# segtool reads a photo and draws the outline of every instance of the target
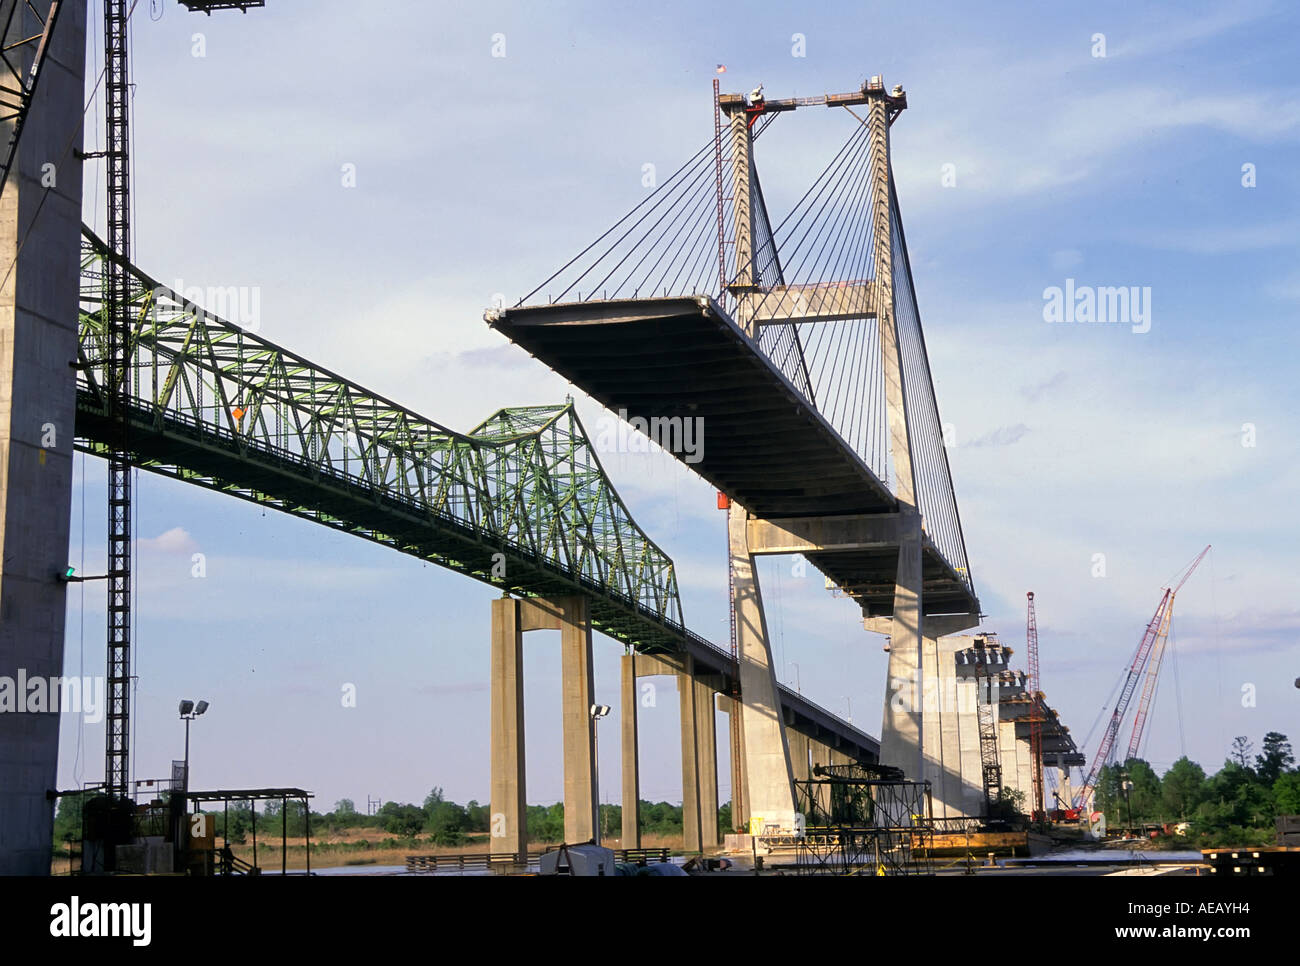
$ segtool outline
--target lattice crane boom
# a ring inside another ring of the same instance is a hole
[[[1041,690],[1037,628],[1034,601],[1034,594],[1031,590],[1027,595],[1027,629],[1026,636],[1029,670],[1028,690],[1033,708],[1031,719],[1031,767],[1032,771],[1033,815],[1035,819],[1045,818],[1042,754],[1043,737],[1042,730],[1045,711]]]
[[[1120,694],[1102,737],[1100,745],[1092,760],[1089,771],[1075,803],[1077,807],[1084,807],[1092,797],[1101,768],[1109,759],[1116,738],[1138,680],[1144,670],[1170,598],[1170,591],[1166,590],[1153,617],[1149,623],[1139,644],[1129,668]]]
[[[1085,806],[1093,796],[1101,767],[1108,762],[1139,679],[1147,669],[1157,642],[1167,635],[1174,597],[1211,548],[1207,545],[1184,571],[1175,586],[1165,589],[1157,608],[1143,635],[1126,675],[1123,687],[1104,732],[1098,750],[1093,757],[1086,779],[1075,801],[1076,808]],[[1142,724],[1149,709],[1149,699],[1145,699],[1145,707],[1139,708],[1140,722],[1135,722],[1134,740],[1140,742]],[[1148,684],[1154,691],[1154,679],[1148,674]],[[1131,741],[1130,758],[1135,752]]]
[[[1127,752],[1127,760],[1136,757],[1143,737],[1145,724],[1154,698],[1158,676],[1167,642],[1172,618],[1174,598],[1186,581],[1196,569],[1211,548],[1208,544],[1183,573],[1176,586],[1169,591],[1168,606],[1165,611],[1144,680],[1143,689],[1135,717]]]

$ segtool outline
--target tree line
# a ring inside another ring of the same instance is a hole
[[[1105,813],[1109,825],[1130,825],[1146,824],[1188,823],[1187,837],[1209,847],[1232,845],[1267,845],[1275,841],[1275,816],[1300,814],[1300,773],[1287,735],[1271,731],[1264,736],[1260,753],[1253,756],[1253,743],[1244,735],[1234,739],[1230,755],[1216,773],[1208,776],[1202,766],[1182,756],[1160,777],[1144,759],[1132,758],[1122,764],[1106,765],[1100,770],[1094,801],[1097,809]]]

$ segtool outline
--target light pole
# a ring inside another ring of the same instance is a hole
[[[1127,771],[1121,771],[1121,784],[1127,808],[1129,833],[1132,833],[1133,824],[1131,806],[1131,791],[1134,785],[1129,779]]]
[[[595,832],[595,844],[599,845],[601,841],[601,826],[602,820],[600,804],[599,783],[599,761],[598,724],[601,719],[609,714],[611,706],[593,703],[589,710],[592,721],[594,752],[594,772],[593,777],[595,797],[597,806],[597,820]]]
[[[189,785],[189,744],[190,722],[195,718],[205,713],[210,704],[204,699],[196,703],[186,698],[179,703],[179,712],[181,719],[185,721],[186,728],[185,735],[185,754],[183,791],[187,796]]]
[[[801,695],[801,674],[799,664],[796,662],[791,662],[791,664],[794,668],[796,672],[796,692]]]
[[[205,712],[209,705],[205,699],[196,703],[184,698],[179,704],[179,714],[186,727],[184,770],[182,784],[182,795],[180,809],[171,808],[173,820],[173,847],[175,860],[187,861],[188,849],[182,846],[182,842],[188,842],[188,831],[185,826],[188,814],[189,766],[189,727],[192,720]]]

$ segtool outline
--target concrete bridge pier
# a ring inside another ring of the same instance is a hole
[[[1028,808],[1032,789],[1024,787],[1021,780],[1023,773],[1020,763],[1018,746],[1020,742],[1016,739],[1016,725],[1014,719],[998,720],[997,726],[999,750],[999,757],[1002,764],[1002,775],[1003,787],[1023,792],[1025,797],[1025,807]]]
[[[747,784],[743,727],[743,714],[741,703],[736,699],[729,696],[720,696],[719,707],[728,714],[729,736],[731,799],[731,829],[744,830],[748,828],[749,820],[746,792]]]
[[[717,848],[720,844],[718,829],[718,793],[714,687],[712,682],[696,674],[692,657],[685,658],[685,669],[677,673],[681,727],[683,786],[683,820],[684,848],[688,851],[703,851]]]
[[[733,607],[736,627],[746,769],[745,802],[750,821],[760,819],[764,828],[794,829],[795,804],[789,751],[754,556],[749,533],[749,513],[733,500],[728,513],[729,548],[734,590]]]
[[[490,818],[491,851],[512,853],[525,861],[527,849],[523,684],[521,600],[503,598],[491,602],[490,740],[491,744]]]
[[[626,848],[641,848],[639,819],[638,698],[636,680],[637,654],[632,650],[621,658],[621,732],[622,776],[621,847]]]
[[[548,600],[503,598],[492,602],[491,689],[491,826],[494,851],[510,852],[526,858],[527,846],[522,647],[523,634],[530,630],[557,629],[561,631],[564,768],[565,842],[587,842],[595,837],[598,815],[596,796],[594,738],[590,708],[594,700],[589,606],[585,597],[575,596]]]
[[[700,846],[703,851],[717,849],[721,844],[718,821],[718,773],[717,760],[715,687],[709,680],[696,675],[692,685],[695,692],[695,731],[697,751],[698,791],[700,822]]]
[[[685,668],[676,675],[679,700],[682,782],[683,832],[683,848],[689,852],[699,852],[702,846],[699,753],[697,737],[697,724],[696,703],[698,696],[693,684],[693,659],[688,655],[685,660]]]
[[[8,179],[0,199],[0,262],[7,267],[0,291],[0,678],[59,679],[63,670],[66,585],[56,578],[67,562],[71,500],[76,388],[72,364],[77,359],[82,163],[74,151],[82,146],[86,0],[64,2]],[[56,788],[61,711],[29,711],[0,713],[0,875],[49,875],[54,805],[46,793]],[[36,47],[10,48],[18,40],[42,35],[41,25],[26,4],[19,4],[3,40],[14,69],[26,76]],[[14,122],[0,123],[0,141],[8,141]]]
[[[790,750],[792,773],[795,781],[807,781],[811,776],[809,758],[811,739],[806,735],[791,729],[787,731]]]

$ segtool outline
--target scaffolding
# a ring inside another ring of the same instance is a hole
[[[904,780],[901,771],[892,767],[856,764],[816,766],[813,779],[795,782],[799,813],[804,817],[803,835],[796,840],[796,873],[800,875],[931,875],[930,855],[934,830],[930,783]]]

